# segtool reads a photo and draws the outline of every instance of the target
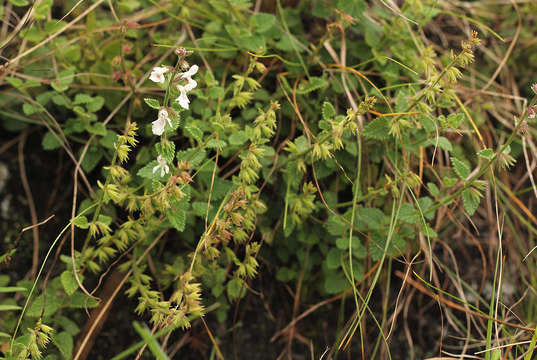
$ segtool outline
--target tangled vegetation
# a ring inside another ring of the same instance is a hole
[[[537,5],[531,2],[313,0],[103,1],[8,0],[0,9],[1,95],[0,193],[2,237],[0,250],[0,352],[5,359],[248,358],[313,358],[414,359],[437,358],[532,359],[537,339],[537,253],[533,253],[537,224],[535,216],[537,149],[534,143],[537,91],[535,68]]]

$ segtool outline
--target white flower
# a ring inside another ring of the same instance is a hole
[[[152,171],[153,175],[159,168],[160,170],[160,176],[162,177],[169,172],[169,166],[168,166],[166,161],[163,157],[159,155],[157,158],[158,165],[154,167],[153,167]]]
[[[172,123],[167,110],[163,108],[162,107],[159,111],[158,115],[158,119],[152,122],[152,130],[153,134],[159,136],[163,134],[165,130],[166,124],[167,122],[171,128],[172,124]]]
[[[180,91],[180,95],[175,101],[179,103],[181,107],[182,107],[185,109],[189,109],[189,104],[190,102],[187,96],[187,92],[189,91],[186,86],[178,85],[177,88]]]
[[[199,66],[195,64],[191,66],[188,71],[184,72],[182,75],[183,78],[190,78],[198,72],[199,68]]]
[[[150,75],[149,79],[154,82],[159,83],[163,83],[165,82],[165,78],[164,74],[169,71],[167,67],[154,67]]]
[[[181,95],[175,100],[185,109],[189,109],[189,104],[190,102],[187,96],[187,93],[197,87],[197,82],[191,77],[198,72],[199,68],[197,65],[192,65],[189,70],[181,74],[181,78],[187,80],[187,84],[183,85],[177,85],[177,88]]]
[[[187,92],[193,90],[196,86],[197,88],[197,82],[194,80],[190,78],[189,78],[188,82],[184,87]]]

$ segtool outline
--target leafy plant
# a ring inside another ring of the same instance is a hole
[[[220,324],[229,321],[229,308],[254,291],[258,272],[273,271],[280,286],[293,290],[293,320],[302,301],[327,296],[342,299],[341,314],[345,314],[345,298],[351,297],[354,304],[346,325],[338,318],[329,357],[349,344],[358,331],[370,354],[391,357],[388,341],[388,304],[399,301],[389,294],[398,260],[411,267],[420,259],[414,289],[440,289],[439,269],[446,273],[439,252],[461,222],[483,216],[482,197],[490,208],[491,192],[515,200],[516,195],[499,181],[524,153],[527,133],[533,133],[536,97],[490,135],[484,114],[493,107],[462,96],[466,88],[483,82],[485,76],[475,62],[486,62],[479,50],[484,43],[468,24],[488,35],[500,37],[480,21],[452,10],[451,5],[427,0],[409,0],[400,5],[361,1],[302,1],[294,7],[263,1],[156,2],[151,0],[124,1],[104,7],[102,0],[89,4],[65,3],[66,16],[57,17],[51,0],[34,4],[11,0],[4,11],[27,11],[27,18],[0,45],[10,59],[3,66],[2,82],[7,89],[0,101],[3,128],[16,134],[37,131],[42,150],[67,154],[73,174],[73,205],[66,229],[70,229],[70,250],[62,241],[47,277],[28,280],[1,278],[0,287],[1,348],[7,358],[40,358],[42,352],[52,357],[77,358],[82,350],[74,345],[80,329],[79,311],[99,305],[95,295],[112,267],[122,274],[119,290],[108,301],[125,294],[134,299],[136,316],[152,325],[151,331],[137,321],[131,324],[143,341],[116,355],[121,358],[146,345],[156,358],[171,358],[153,335],[188,330],[192,322],[213,311]],[[443,34],[442,20],[448,18],[469,22],[458,34]],[[22,249],[15,240],[0,260],[16,259]],[[371,341],[365,323],[373,323],[377,341]],[[383,291],[380,306],[371,300],[378,289]],[[491,323],[489,318],[486,349],[491,349]],[[208,330],[217,356],[222,356],[219,345]],[[495,305],[492,299],[486,306],[491,319]],[[59,237],[48,248],[45,265]],[[501,223],[496,200],[496,226]]]

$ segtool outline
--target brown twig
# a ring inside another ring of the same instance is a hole
[[[39,261],[39,236],[37,214],[34,201],[28,180],[26,175],[26,171],[24,161],[24,147],[27,137],[28,131],[26,128],[21,135],[18,147],[18,158],[20,175],[25,194],[28,201],[32,223],[31,227],[33,239],[33,245],[32,266],[30,272],[31,278],[34,278],[36,274]]]

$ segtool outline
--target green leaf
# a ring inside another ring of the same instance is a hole
[[[112,217],[106,215],[100,214],[97,219],[97,221],[109,226],[110,225],[111,225],[113,219],[112,218]]]
[[[260,48],[265,48],[266,44],[265,43],[265,38],[261,35],[257,34],[254,34],[250,35],[246,35],[240,36],[237,40],[237,44],[241,46],[241,47],[253,52],[258,52]]]
[[[6,77],[5,80],[7,82],[12,86],[16,88],[18,88],[22,87],[23,83],[24,82],[20,79],[15,77]]]
[[[0,311],[14,311],[22,309],[22,307],[15,305],[1,305],[0,303]]]
[[[341,217],[335,216],[336,215],[331,215],[328,219],[325,224],[325,228],[331,235],[335,235],[339,236],[343,235],[348,228],[348,226]]]
[[[72,45],[67,47],[63,49],[63,54],[66,60],[71,63],[76,63],[81,59],[82,55],[80,46],[78,44],[74,44]]]
[[[324,120],[320,120],[318,124],[319,128],[319,129],[324,130],[330,130],[331,128],[331,126],[329,122],[323,119]]]
[[[255,32],[260,33],[264,33],[271,29],[271,28],[276,22],[276,18],[273,14],[267,13],[258,12],[251,16],[249,21],[251,26],[253,27]]]
[[[65,91],[69,88],[67,85],[65,85],[58,81],[54,81],[50,83],[51,87],[56,91],[60,93],[64,92]]]
[[[109,149],[114,149],[115,147],[115,143],[117,139],[117,135],[114,131],[110,130],[107,130],[105,135],[99,140],[99,143],[103,146]]]
[[[449,125],[450,126],[454,128],[458,128],[464,119],[465,117],[466,116],[462,113],[459,113],[455,114],[450,114],[447,118],[447,122]]]
[[[73,103],[75,105],[85,104],[90,103],[93,99],[94,98],[86,94],[81,93],[76,95],[74,100]]]
[[[23,113],[26,115],[31,115],[37,112],[40,112],[41,110],[40,108],[31,104],[26,103],[24,104],[23,105]]]
[[[430,238],[434,238],[438,237],[438,235],[428,224],[424,224],[426,225],[422,227],[422,232],[423,230],[424,235]]]
[[[375,50],[380,47],[381,42],[383,33],[382,28],[370,20],[366,18],[362,23],[365,28],[365,40],[368,45]],[[347,1],[349,0],[344,0]]]
[[[49,294],[46,297],[46,304],[45,302],[45,298],[43,294],[37,297],[32,303],[29,307],[26,313],[26,316],[33,317],[40,317],[44,308],[44,316],[47,317],[53,315],[59,308],[59,299]]]
[[[158,100],[150,98],[144,98],[144,102],[150,107],[154,109],[160,109],[160,104]]]
[[[386,245],[386,234],[372,233],[370,238],[371,240],[369,243],[369,252],[372,260],[376,261],[380,259],[384,254],[384,249]],[[406,245],[405,239],[395,233],[388,247],[387,254],[397,256],[403,252]]]
[[[420,220],[419,216],[416,211],[413,205],[409,203],[403,203],[400,208],[398,215],[398,219],[403,222],[409,224],[414,224],[419,222]]]
[[[97,165],[101,159],[103,155],[102,149],[96,146],[90,146],[81,164],[83,169],[87,172],[91,172]]]
[[[206,151],[203,149],[201,149],[192,148],[187,150],[182,151],[178,151],[176,155],[177,159],[181,161],[187,161],[194,166],[199,166],[206,157]]]
[[[244,144],[248,139],[248,138],[244,130],[240,130],[236,132],[234,132],[229,136],[228,140],[230,144],[230,145],[239,146]]]
[[[389,120],[384,117],[378,117],[371,122],[366,125],[363,132],[364,137],[379,140],[386,140],[389,136]]]
[[[477,153],[479,157],[484,158],[489,160],[493,158],[495,154],[493,150],[488,148],[482,150]]]
[[[34,9],[33,18],[36,20],[44,20],[47,16],[52,6],[53,0],[42,0],[34,3]]]
[[[73,337],[69,332],[63,331],[57,334],[53,334],[52,340],[57,347],[60,351],[64,359],[72,359],[72,355],[74,344]]]
[[[451,161],[455,172],[459,177],[461,180],[465,181],[468,177],[470,173],[470,169],[466,164],[454,157],[451,157]]]
[[[329,272],[326,276],[324,283],[324,287],[325,291],[329,294],[335,294],[340,293],[350,286],[349,282],[344,278],[337,275],[333,272]]]
[[[184,129],[187,136],[193,137],[194,138],[199,142],[201,143],[202,141],[203,135],[203,131],[201,130],[197,127],[193,125],[186,125]]]
[[[233,183],[231,181],[223,179],[217,176],[214,180],[211,199],[215,201],[218,200],[223,199],[232,186]],[[210,182],[206,184],[209,188]]]
[[[65,21],[59,20],[50,20],[45,23],[45,30],[48,35],[51,35],[58,32],[64,28],[67,24]]]
[[[335,110],[333,106],[330,102],[325,101],[322,106],[322,116],[324,120],[328,120],[332,119],[335,115]]]
[[[57,320],[59,325],[66,331],[73,335],[73,336],[77,334],[80,330],[77,324],[66,316],[62,316]]]
[[[357,259],[353,259],[352,265],[353,267],[352,271],[354,276],[354,280],[356,281],[360,281],[363,277],[363,271],[362,264]],[[351,273],[350,265],[351,264],[347,261],[343,263],[343,267],[344,267],[346,273],[349,274]],[[348,282],[348,286],[350,286],[350,282]]]
[[[335,269],[339,268],[341,264],[341,251],[337,248],[331,248],[326,256],[326,264],[327,268],[332,270]]]
[[[42,141],[42,146],[44,150],[53,150],[58,148],[62,146],[61,145],[60,141],[56,138],[56,136],[50,132],[47,132],[43,138]]]
[[[118,4],[121,11],[128,12],[132,12],[139,8],[140,8],[141,4],[139,1],[135,0],[121,0]]]
[[[46,34],[42,30],[38,29],[36,25],[35,24],[31,27],[21,31],[21,34],[24,39],[30,42],[36,43],[39,42],[45,38]],[[22,0],[25,2],[26,4],[26,0]]]
[[[167,211],[166,214],[168,219],[174,228],[179,232],[183,232],[185,228],[186,220],[186,212],[183,210],[177,210],[175,211]]]
[[[155,149],[156,149],[158,155],[162,156],[166,161],[169,165],[173,162],[175,155],[175,143],[171,141],[163,140],[155,145]]]
[[[478,207],[480,202],[480,198],[479,195],[474,194],[472,190],[473,189],[467,189],[463,191],[461,195],[463,202],[464,207],[468,214],[470,216],[474,215]]]
[[[98,122],[95,123],[90,125],[86,127],[86,128],[88,132],[96,135],[105,136],[107,131],[105,126],[104,123]]]
[[[440,137],[432,139],[427,140],[424,144],[424,146],[428,146],[432,145],[433,146],[437,146],[444,150],[451,152],[453,149],[452,145],[448,139],[444,137],[440,136]]]
[[[192,203],[192,207],[194,214],[200,217],[205,218],[205,217],[207,213],[207,202],[197,201]]]
[[[362,17],[365,10],[367,6],[364,0],[337,0],[336,4],[336,8],[344,13],[352,16],[353,17]]]
[[[99,111],[103,106],[105,101],[103,97],[101,96],[97,96],[91,99],[93,100],[85,105],[88,111],[93,113]]]
[[[58,75],[59,75],[59,81],[61,81],[61,83],[67,85],[73,83],[74,79],[75,71],[72,69],[62,70]]]
[[[80,215],[76,217],[75,217],[72,222],[74,225],[82,229],[86,229],[89,228],[89,223],[86,217],[87,216]]]
[[[433,199],[427,196],[423,196],[418,199],[418,203],[417,205],[423,214],[425,218],[429,219],[429,220],[433,218],[434,216],[434,212],[428,212],[428,209],[432,207],[434,203]],[[421,216],[420,214],[420,218],[421,220]]]
[[[92,308],[98,306],[99,303],[95,299],[91,298],[84,294],[80,292],[76,292],[70,297],[70,301],[68,302],[68,306],[72,308]],[[48,296],[47,299],[48,301]]]
[[[233,279],[228,282],[226,286],[227,294],[230,300],[232,301],[243,297],[246,293],[246,286],[241,278],[235,277]]]
[[[153,172],[153,168],[158,165],[157,161],[153,160],[142,168],[137,172],[137,175],[143,178],[154,180],[158,180],[160,177],[160,171]]]
[[[60,277],[62,285],[65,291],[68,295],[72,295],[78,288],[78,284],[74,275],[72,271],[68,270],[67,270],[62,273]]]
[[[9,2],[15,6],[16,6],[20,7],[29,5],[29,1],[25,0],[9,0]]]
[[[352,253],[353,257],[355,257],[359,259],[364,259],[367,255],[367,250],[362,244],[359,238],[353,235],[352,240]],[[349,242],[349,241],[348,237],[341,237],[337,239],[336,240],[336,245],[338,249],[343,250],[348,250]]]
[[[220,149],[220,150],[226,147],[227,145],[227,144],[224,140],[214,139],[210,139],[206,144],[206,148],[211,149]]]
[[[209,93],[208,91],[209,98],[213,99],[217,99],[223,96],[225,91],[223,91],[225,90],[221,87],[216,86],[209,89]]]
[[[305,84],[300,84],[297,89],[296,92],[298,94],[304,95],[314,91],[320,89],[328,87],[328,82],[324,78],[318,77],[310,77],[309,81]]]
[[[336,245],[338,249],[343,250],[347,250],[348,248],[349,242],[347,238],[341,237],[337,239],[336,240]]]
[[[382,223],[386,216],[381,210],[377,208],[373,208],[361,207],[356,212],[357,221],[362,223],[358,226],[376,230],[381,228]]]
[[[425,115],[422,115],[418,117],[418,120],[426,131],[426,132],[430,133],[434,131],[435,131],[436,127],[434,122],[429,116]]]
[[[170,201],[170,208],[166,211],[166,215],[168,219],[172,225],[177,231],[182,232],[184,231],[186,222],[186,212],[189,208],[190,204],[189,205],[190,193],[190,188],[186,187],[183,191],[186,195],[180,200],[174,199]]]
[[[276,276],[277,280],[283,282],[287,282],[296,278],[297,274],[295,270],[289,268],[284,266],[283,266],[279,268],[279,269]]]
[[[66,96],[63,96],[58,94],[51,96],[51,99],[55,105],[61,106],[68,107],[68,103],[65,97]]]
[[[436,184],[431,182],[429,182],[428,184],[427,182],[427,187],[432,195],[436,197],[438,196],[440,192]]]

